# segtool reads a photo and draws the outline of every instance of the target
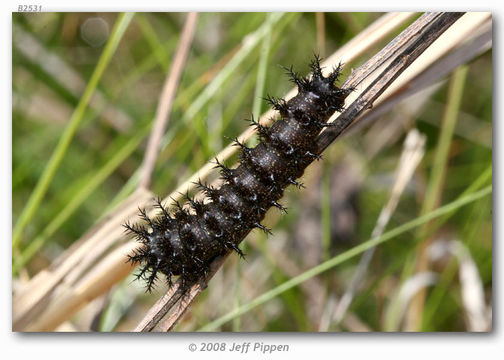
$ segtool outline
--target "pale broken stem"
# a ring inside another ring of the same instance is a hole
[[[448,255],[454,256],[460,265],[458,270],[460,285],[461,297],[467,317],[468,331],[475,332],[483,332],[490,331],[492,327],[491,315],[490,314],[491,306],[487,306],[485,299],[484,287],[475,262],[471,255],[470,250],[459,240],[455,238],[453,239],[440,239],[431,244],[428,249],[429,260],[434,261],[439,260]]]
[[[188,14],[169,74],[166,79],[160,97],[156,112],[154,124],[149,139],[145,156],[142,165],[138,187],[148,189],[151,181],[151,177],[159,151],[161,140],[165,132],[166,126],[170,118],[170,114],[181,76],[189,51],[193,38],[197,21],[198,13],[192,12]]]
[[[346,127],[365,110],[370,108],[378,96],[382,94],[405,69],[419,56],[447,29],[464,14],[462,13],[444,13],[437,18],[430,26],[389,65],[371,85],[366,88],[362,93],[337,119],[335,125],[320,135],[317,142],[320,154],[330,143],[332,143]],[[194,293],[187,301],[183,301],[175,312],[173,316],[169,316],[169,324],[162,327],[170,331],[180,318],[185,312],[196,296],[203,290],[213,274],[208,277],[200,278],[190,289],[185,290],[180,287],[176,290],[176,295],[183,298],[188,294]],[[141,331],[152,331],[156,325],[154,323],[151,327],[142,329]],[[222,259],[217,259],[212,265],[218,263],[218,265],[222,264]],[[160,308],[165,309],[168,313],[167,307],[157,304]],[[142,322],[153,323],[143,318]],[[381,57],[375,61],[380,61]],[[179,291],[183,294],[179,296]],[[354,81],[358,81],[354,77]]]
[[[417,129],[412,129],[407,136],[404,145],[404,149],[399,161],[396,178],[388,201],[380,213],[374,229],[371,234],[371,238],[373,238],[381,236],[397,206],[400,198],[406,186],[410,181],[418,165],[422,159],[425,151],[425,136],[420,134]],[[346,291],[340,300],[335,310],[333,317],[334,322],[338,324],[344,317],[368,268],[376,248],[374,247],[367,250],[361,258],[358,266]]]
[[[390,301],[385,312],[384,329],[382,329],[386,332],[404,331],[401,327],[401,323],[407,309],[408,305],[419,291],[435,284],[438,280],[438,274],[428,271],[426,272],[420,272],[413,275],[404,282],[394,295]]]

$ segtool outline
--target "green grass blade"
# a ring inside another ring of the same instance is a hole
[[[272,18],[267,20],[261,27],[244,39],[242,46],[229,62],[204,90],[201,95],[194,100],[189,108],[185,113],[183,117],[183,122],[187,122],[194,117],[216,92],[220,90],[225,80],[229,78],[237,67],[243,62],[258,43],[261,40],[268,34],[268,28],[278,22],[282,18],[283,14],[281,13],[273,13]]]
[[[13,249],[17,249],[20,245],[22,233],[25,227],[34,216],[60,164],[85,113],[88,104],[97,87],[97,86],[117,47],[121,39],[134,15],[134,13],[120,13],[109,39],[86,88],[63,133],[54,151],[37,184],[14,227],[13,234]]]
[[[369,240],[299,275],[269,291],[259,296],[252,301],[234,310],[199,329],[199,331],[213,331],[219,328],[223,324],[274,298],[280,294],[346,261],[353,257],[362,253],[368,249],[379,245],[393,238],[428,222],[434,219],[456,210],[461,207],[491,194],[492,190],[492,186],[490,185],[481,190],[456,200],[435,210],[408,222],[389,231],[378,237]]]
[[[273,22],[274,16],[273,18],[274,13],[269,13],[265,22],[266,28],[266,34],[262,42],[259,59],[256,85],[254,95],[254,100],[252,109],[252,113],[254,118],[258,119],[261,114],[261,106],[263,102],[264,92],[265,83],[268,64],[268,60],[271,47],[271,35]]]
[[[449,155],[449,151],[453,136],[458,116],[468,70],[468,66],[461,66],[453,73],[450,84],[446,109],[444,114],[440,136],[436,150],[429,182],[421,214],[427,213],[436,207],[435,205],[439,198],[441,193]]]
[[[38,236],[23,250],[19,259],[15,259],[13,266],[13,272],[14,274],[32,258],[46,242],[49,237],[53,235],[58,228],[70,217],[101,183],[133,152],[138,146],[144,137],[147,131],[138,134],[127,142],[87,183],[67,204],[52,220],[46,227],[39,236]]]
[[[136,16],[135,20],[152,50],[153,53],[159,65],[167,74],[170,67],[170,59],[167,54],[164,50],[164,44],[162,44],[157,35],[151,24],[146,17],[146,15],[140,13]]]

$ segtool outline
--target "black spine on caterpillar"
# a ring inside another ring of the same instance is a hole
[[[249,148],[236,141],[236,145],[241,147],[240,164],[236,169],[230,169],[216,161],[225,182],[220,188],[214,189],[202,183],[198,184],[210,201],[204,204],[187,197],[188,202],[194,211],[189,212],[176,202],[177,209],[171,216],[158,199],[157,204],[161,214],[151,221],[141,209],[140,214],[146,225],[125,225],[127,231],[134,235],[143,246],[129,256],[129,262],[144,265],[136,276],[147,281],[147,290],[151,291],[159,273],[163,273],[171,287],[173,276],[181,276],[182,284],[206,274],[213,259],[232,249],[243,257],[238,245],[252,229],[257,228],[270,232],[261,223],[268,209],[273,206],[285,211],[278,201],[283,195],[284,189],[291,184],[302,186],[297,180],[312,161],[319,158],[314,148],[316,138],[334,112],[342,110],[345,99],[352,89],[340,89],[335,84],[341,71],[341,66],[336,67],[326,78],[322,74],[319,57],[315,57],[310,65],[312,72],[312,79],[299,77],[291,68],[286,68],[288,74],[298,88],[298,94],[288,101],[271,97],[266,99],[282,116],[270,127],[264,127],[251,119],[251,125],[256,127],[259,133],[260,141],[255,148]]]

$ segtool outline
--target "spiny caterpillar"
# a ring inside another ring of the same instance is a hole
[[[322,128],[332,125],[326,122],[334,112],[343,110],[344,100],[353,89],[338,88],[335,84],[341,72],[341,64],[326,77],[321,74],[320,59],[316,56],[310,65],[312,77],[301,77],[290,68],[286,68],[288,74],[298,89],[298,94],[288,101],[268,96],[267,101],[282,116],[270,127],[266,127],[251,119],[251,126],[256,126],[260,141],[254,148],[250,148],[236,140],[235,145],[241,148],[239,167],[231,169],[217,161],[224,184],[219,188],[213,188],[199,181],[198,185],[209,200],[205,203],[186,196],[188,205],[194,210],[189,211],[177,202],[177,210],[171,215],[158,199],[156,205],[160,210],[160,215],[151,220],[142,209],[139,214],[147,224],[141,225],[125,224],[126,229],[143,245],[128,256],[131,263],[144,265],[136,276],[147,281],[147,290],[151,291],[159,273],[166,275],[168,283],[172,286],[172,276],[180,276],[182,284],[206,274],[212,261],[232,249],[244,257],[238,245],[252,229],[257,228],[269,232],[261,223],[268,209],[273,206],[285,212],[285,208],[277,202],[283,195],[284,189],[291,184],[302,187],[297,180],[312,161],[320,158],[316,153],[315,141]]]

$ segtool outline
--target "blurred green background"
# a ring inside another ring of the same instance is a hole
[[[13,246],[13,276],[20,281],[42,270],[134,189],[157,103],[186,15],[182,13],[135,13],[121,37],[114,25],[119,21],[117,13],[13,13],[12,105],[13,109],[12,196],[14,228],[76,108],[110,38],[117,36],[118,46],[112,53],[88,106],[83,109],[81,121],[41,202]],[[179,326],[179,330],[194,330],[272,287],[330,257],[369,239],[380,211],[387,200],[406,131],[414,126],[427,136],[426,154],[410,185],[403,194],[388,229],[419,216],[434,166],[435,153],[439,143],[441,120],[447,104],[448,88],[447,81],[419,100],[422,106],[405,114],[391,113],[370,127],[329,147],[323,161],[314,164],[304,178],[307,190],[288,189],[285,201],[290,211],[286,217],[273,212],[266,221],[273,227],[274,236],[266,238],[258,232],[249,236],[251,244],[244,244],[247,259],[244,263],[232,256]],[[314,52],[328,56],[383,14],[373,13],[325,13],[322,40],[316,13],[201,13],[153,177],[152,192],[165,197],[230,142],[224,136],[235,137],[247,128],[246,118],[263,113],[268,107],[261,98],[267,95],[282,96],[292,87],[279,65],[292,66],[305,75]],[[453,137],[449,138],[438,201],[440,205],[451,202],[492,166],[492,57],[491,50],[470,62]],[[224,326],[221,330],[264,331],[318,331],[332,301],[342,294],[359,260],[355,257],[301,287],[292,290]],[[372,332],[386,329],[388,307],[394,294],[411,273],[420,237],[412,231],[380,246],[350,310],[354,324],[328,325],[325,330],[356,331],[355,323]],[[488,304],[492,301],[492,198],[487,196],[459,210],[435,233],[422,236],[455,239],[466,246],[477,267]],[[427,331],[467,331],[456,261],[445,259],[434,264],[433,271],[439,274],[439,281],[428,289],[421,329]],[[128,291],[129,279],[115,289],[97,330],[127,330],[160,294],[144,295],[140,286]],[[345,64],[343,79],[390,40],[386,40],[353,64]],[[402,123],[392,136],[381,143],[384,123],[401,118]],[[257,75],[261,69],[266,72],[263,80]],[[210,86],[217,78],[219,86]]]

